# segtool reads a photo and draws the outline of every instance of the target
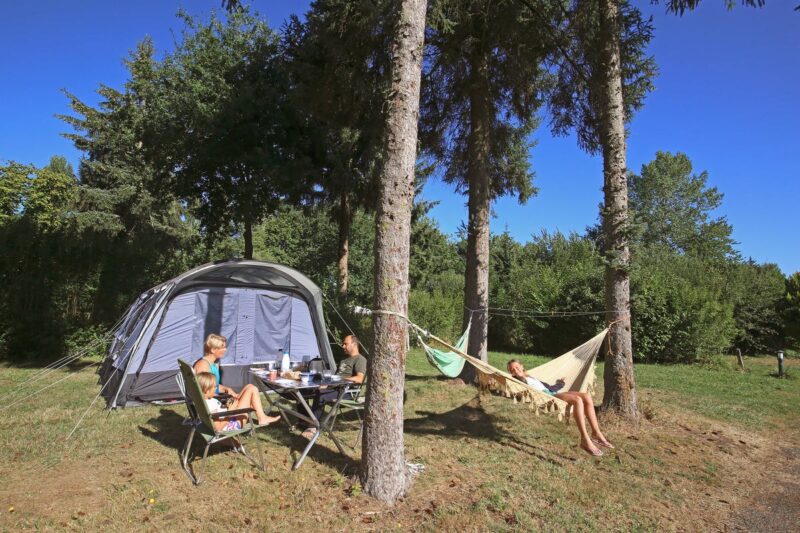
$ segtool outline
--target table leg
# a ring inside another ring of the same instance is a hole
[[[339,451],[343,455],[347,455],[340,440],[334,433],[332,425],[336,413],[347,391],[347,387],[340,387],[336,399],[328,413],[319,421],[300,390],[294,389],[290,391],[285,389],[281,392],[274,390],[276,397],[274,401],[269,397],[268,390],[273,388],[260,380],[256,380],[256,384],[265,395],[268,402],[270,410],[274,407],[278,409],[288,426],[292,426],[289,416],[303,420],[308,423],[317,430],[311,438],[293,465],[292,470],[299,468],[323,432],[331,438]],[[282,398],[289,400],[288,395],[291,395],[301,409],[297,411],[281,404],[277,401]],[[305,411],[305,415],[298,411]]]
[[[337,398],[330,411],[325,415],[321,421],[317,420],[315,424],[317,430],[291,469],[296,470],[302,463],[322,433],[325,432],[333,441],[339,451],[342,455],[347,455],[339,439],[333,432],[330,426],[331,419],[338,408],[346,392],[346,388],[342,387],[339,391]],[[303,407],[308,411],[310,416],[316,420],[310,408],[301,396]]]
[[[300,466],[322,433],[320,421],[317,419],[312,410],[306,401],[301,392],[295,391],[294,393],[298,402],[306,411],[310,418],[309,422],[311,422],[313,427],[317,430],[308,443],[294,464],[292,468],[293,471],[300,467]]]
[[[320,423],[320,427],[319,432],[325,431],[334,442],[341,454],[347,455],[338,437],[334,434],[331,422],[336,413],[343,398],[347,391],[347,387],[341,387],[337,398],[330,411],[325,415]]]

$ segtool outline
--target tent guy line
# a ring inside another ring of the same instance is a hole
[[[65,356],[51,363],[39,370],[35,372],[29,377],[13,387],[10,391],[0,397],[0,402],[4,401],[20,392],[27,386],[40,380],[52,373],[77,360],[109,340],[113,337],[113,332],[122,323],[120,319],[117,323],[110,327],[106,334],[92,342],[81,350],[74,354]]]

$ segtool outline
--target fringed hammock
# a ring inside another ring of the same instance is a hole
[[[561,420],[567,413],[567,403],[517,380],[509,374],[467,354],[467,341],[471,324],[471,320],[466,330],[455,346],[451,345],[413,324],[420,342],[423,346],[430,362],[445,375],[451,377],[458,376],[465,362],[472,364],[476,369],[478,385],[482,391],[493,391],[513,399],[517,402],[528,403],[537,415],[541,412],[555,414]],[[544,364],[528,370],[525,374],[547,383],[555,383],[559,378],[564,378],[565,384],[562,391],[576,391],[593,393],[595,384],[595,364],[596,356],[609,329],[608,327],[583,344]],[[436,350],[425,343],[421,335],[447,348],[450,351]]]

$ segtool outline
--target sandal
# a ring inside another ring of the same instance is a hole
[[[592,442],[595,444],[606,448],[612,449],[615,449],[615,446],[606,439],[601,440],[592,438]]]
[[[593,450],[582,445],[579,447],[591,455],[596,457],[600,457],[604,455],[602,451],[598,447]]]

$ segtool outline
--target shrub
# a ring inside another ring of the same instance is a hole
[[[654,362],[696,362],[704,358],[721,353],[729,347],[735,334],[732,300],[726,291],[727,281],[724,268],[698,259],[662,250],[650,249],[645,256],[637,258],[632,275],[632,320],[634,352],[636,358]]]

